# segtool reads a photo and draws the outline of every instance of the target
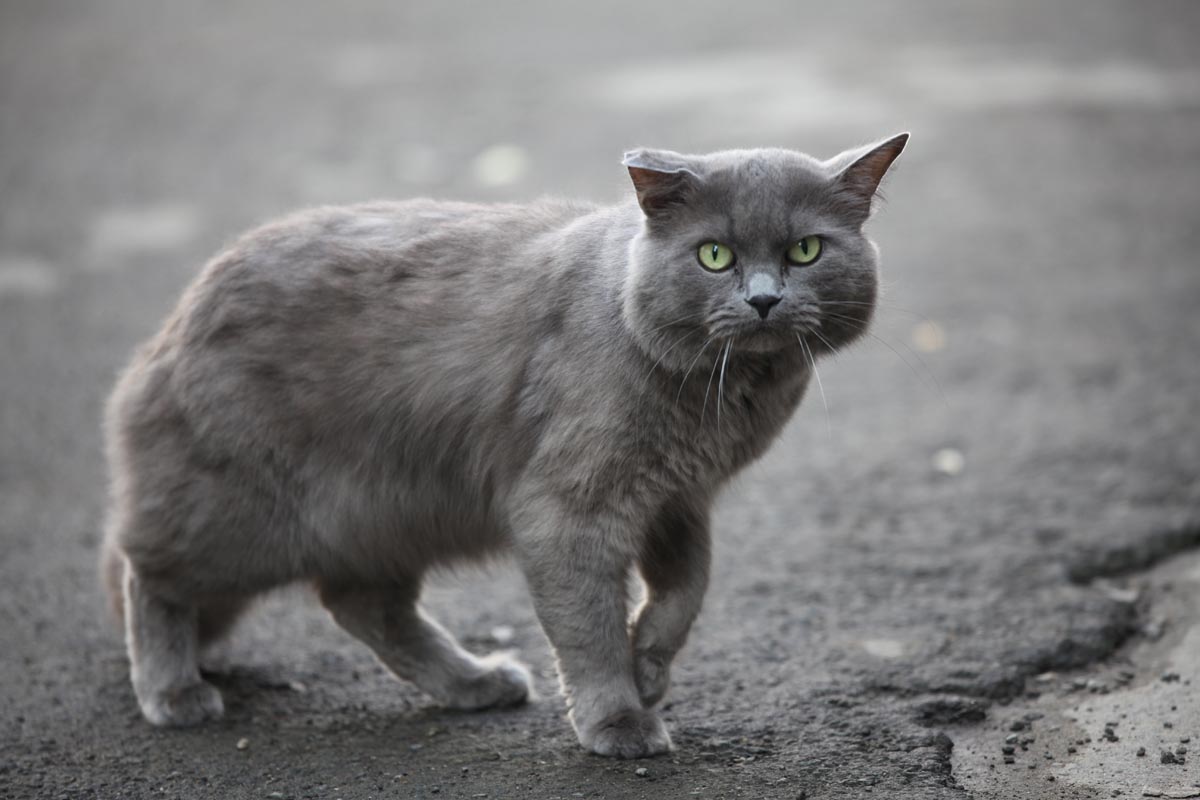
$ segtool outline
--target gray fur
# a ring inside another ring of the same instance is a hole
[[[904,144],[903,136],[828,163],[785,150],[732,151],[701,156],[639,150],[626,158],[639,197],[609,208],[551,200],[522,206],[415,201],[314,209],[255,230],[215,258],[188,290],[160,332],[139,350],[113,394],[106,417],[113,495],[103,566],[115,607],[124,612],[134,688],[145,717],[155,724],[192,724],[222,714],[221,695],[199,676],[196,654],[225,631],[251,596],[287,582],[310,581],[337,622],[368,645],[388,667],[451,707],[474,708],[519,703],[529,696],[529,673],[508,657],[473,657],[416,607],[422,577],[431,567],[511,549],[526,574],[541,623],[554,649],[573,724],[584,747],[605,755],[636,758],[668,750],[671,740],[653,708],[667,690],[670,665],[699,610],[708,577],[709,507],[721,484],[766,449],[796,408],[809,381],[811,361],[857,338],[869,323],[876,292],[876,250],[860,231],[877,184]],[[732,245],[738,266],[720,274],[700,268],[696,248],[710,238]],[[811,267],[786,266],[782,253],[808,233],[825,236],[824,253]],[[646,581],[647,598],[630,625],[624,579],[634,567]],[[749,287],[783,296],[765,321],[747,302]]]

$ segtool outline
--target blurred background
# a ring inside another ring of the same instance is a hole
[[[896,797],[1020,796],[1026,782],[1057,776],[1056,796],[1153,779],[1146,760],[1049,749],[1041,771],[1010,778],[986,734],[942,733],[945,723],[998,724],[1035,674],[1072,675],[1037,714],[1069,713],[1072,683],[1118,658],[1134,676],[1163,662],[1200,663],[1193,606],[1200,569],[1159,579],[1140,571],[1200,545],[1200,323],[1200,5],[1189,0],[960,3],[635,2],[577,3],[58,2],[0,2],[0,641],[0,780],[18,796],[347,796],[630,796],[855,796],[869,788]],[[441,579],[428,602],[475,650],[514,646],[534,665],[544,700],[526,711],[466,718],[438,713],[411,687],[397,685],[299,594],[275,599],[240,632],[223,679],[230,720],[197,732],[156,732],[137,719],[119,636],[101,613],[93,571],[106,483],[98,425],[104,397],[134,345],[152,333],[206,258],[244,229],[301,206],[409,196],[517,201],[550,194],[615,203],[629,192],[620,155],[636,145],[700,152],[729,147],[786,146],[822,157],[907,129],[913,133],[869,230],[882,247],[885,294],[874,336],[821,368],[827,408],[813,392],[780,443],[721,499],[717,519],[718,559],[707,609],[679,663],[668,716],[680,751],[642,775],[577,753],[556,695],[552,667],[517,576],[507,569]],[[1133,651],[1151,622],[1170,633],[1150,656]],[[983,742],[976,761],[954,762],[972,735]]]

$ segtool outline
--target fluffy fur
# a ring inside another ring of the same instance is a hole
[[[158,334],[140,349],[117,385],[106,416],[113,498],[103,561],[111,595],[125,622],[133,686],[145,718],[158,725],[190,725],[222,714],[221,694],[198,674],[197,652],[222,634],[253,595],[288,582],[310,581],[336,621],[369,646],[391,670],[453,708],[519,704],[530,693],[527,670],[507,657],[469,655],[417,605],[422,577],[432,566],[510,549],[526,574],[540,621],[554,650],[573,725],[583,746],[605,755],[639,758],[670,749],[669,735],[653,708],[667,690],[670,666],[702,604],[709,567],[709,508],[720,485],[767,448],[802,399],[813,361],[859,336],[869,323],[876,293],[876,251],[862,232],[877,185],[906,142],[903,135],[825,162],[788,150],[752,150],[693,156],[637,150],[625,158],[638,197],[610,208],[558,201],[490,206],[423,201],[314,209],[255,230],[207,265]],[[738,262],[725,272],[708,272],[696,261],[699,244],[713,239],[731,246]],[[810,233],[823,236],[823,253],[811,267],[787,264],[786,249]],[[632,568],[646,581],[646,600],[629,623],[624,581]],[[777,301],[765,318],[749,300],[766,294]]]

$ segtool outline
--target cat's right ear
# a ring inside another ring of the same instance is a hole
[[[637,194],[639,204],[647,217],[652,218],[667,212],[671,209],[685,204],[697,181],[697,175],[682,163],[683,157],[676,153],[643,149],[626,152],[622,164],[626,166]]]

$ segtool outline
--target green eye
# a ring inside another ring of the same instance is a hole
[[[807,265],[812,263],[820,256],[822,245],[820,237],[813,235],[805,237],[787,251],[786,255],[789,262],[798,265]]]
[[[734,252],[727,246],[716,242],[706,242],[700,246],[697,257],[704,268],[713,271],[723,271],[732,265],[735,260]]]

